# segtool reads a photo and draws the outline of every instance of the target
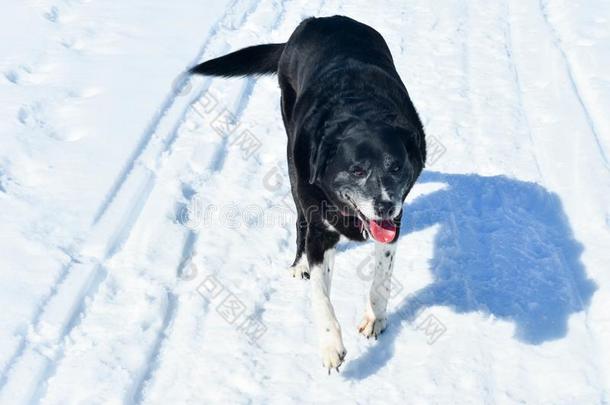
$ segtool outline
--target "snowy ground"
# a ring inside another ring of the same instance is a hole
[[[3,3],[0,26],[0,404],[12,403],[393,403],[438,404],[461,403],[604,404],[609,402],[610,326],[610,45],[610,3],[604,0],[440,1],[257,0],[92,2],[84,0],[13,0]],[[178,74],[193,63],[250,44],[285,41],[298,22],[309,15],[345,14],[374,26],[384,35],[429,134],[429,165],[407,202],[396,266],[389,330],[377,341],[369,341],[356,334],[368,288],[370,245],[340,244],[332,295],[349,357],[340,374],[328,376],[320,364],[309,306],[308,283],[287,275],[294,251],[293,215],[284,160],[285,142],[275,78],[186,81]]]

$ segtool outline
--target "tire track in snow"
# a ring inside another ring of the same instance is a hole
[[[168,335],[168,331],[176,315],[178,304],[178,297],[172,292],[167,290],[168,303],[163,317],[163,321],[154,343],[148,355],[145,368],[135,382],[132,389],[128,391],[127,401],[138,404],[142,402],[143,398],[143,391],[146,384],[152,377],[152,376],[159,365],[159,354],[164,341]]]
[[[534,151],[535,147],[534,138],[525,106],[523,100],[523,89],[521,81],[514,57],[512,44],[513,40],[510,5],[510,2],[505,1],[504,5],[505,11],[505,21],[504,36],[506,56],[509,64],[509,68],[513,76],[513,80],[515,88],[515,92],[518,104],[519,114],[529,138],[531,147],[530,154],[535,164],[536,168],[541,184],[544,184],[544,179],[540,165],[536,155]]]
[[[570,88],[582,110],[586,122],[593,137],[599,153],[605,166],[606,170],[610,171],[610,165],[605,151],[601,143],[599,134],[596,128],[595,122],[588,108],[575,79],[571,65],[566,53],[561,44],[559,36],[555,28],[549,19],[546,9],[546,4],[543,0],[539,0],[539,7],[541,15],[550,37],[551,41],[561,56],[565,68],[565,72],[569,82]],[[577,299],[583,308],[586,308],[582,297],[575,286],[575,281],[572,274],[567,277],[572,279],[572,287]],[[561,258],[562,263],[567,262],[562,252],[556,252]],[[565,271],[565,266],[561,269]]]
[[[164,315],[163,325],[151,350],[148,356],[148,360],[144,369],[140,375],[136,380],[133,387],[128,392],[128,398],[135,403],[142,403],[144,399],[144,390],[149,382],[154,378],[155,373],[160,365],[159,355],[165,341],[169,335],[168,330],[172,324],[177,314],[178,306],[178,296],[172,292],[168,292],[169,298],[173,304],[168,307]],[[187,228],[187,234],[182,249],[181,257],[175,271],[175,275],[179,276],[193,254],[194,247],[198,238],[197,233]],[[223,137],[221,142],[216,148],[210,163],[210,167],[213,172],[221,170],[227,150],[228,143],[227,137]],[[191,109],[193,102],[187,108],[183,117],[176,125],[173,131],[174,135],[168,140],[167,144],[168,150],[174,144],[178,137],[177,135],[184,124],[188,122],[186,112]],[[209,88],[211,84],[211,79],[206,79],[206,84],[195,99],[198,100]],[[238,99],[248,98],[253,89],[244,88],[240,93]],[[241,115],[241,112],[235,114],[237,121]]]
[[[144,183],[140,185],[140,188],[136,188],[135,197],[132,201],[132,205],[127,209],[118,227],[114,232],[106,247],[106,252],[102,260],[98,261],[85,271],[88,273],[86,280],[71,298],[73,302],[67,314],[60,307],[58,310],[61,322],[55,331],[57,349],[53,358],[46,361],[40,379],[36,385],[37,389],[33,397],[38,402],[43,397],[47,382],[55,373],[58,365],[64,357],[65,339],[80,323],[87,309],[86,299],[92,300],[109,273],[103,263],[115,255],[123,247],[139,217],[152,191],[154,184],[154,174],[149,171]]]
[[[569,80],[570,87],[576,99],[582,110],[586,122],[593,137],[604,166],[607,171],[610,172],[610,163],[607,157],[606,152],[600,140],[600,136],[593,118],[577,84],[570,61],[561,43],[557,30],[551,22],[546,11],[546,4],[543,0],[539,0],[539,7],[541,15],[550,37],[553,44],[560,54],[564,64],[566,74]],[[588,308],[577,285],[577,282],[573,273],[569,271],[567,263],[569,262],[562,251],[557,251],[556,255],[562,265],[560,271],[564,274],[564,278],[569,281],[571,293],[570,299],[578,302],[584,313],[584,318],[583,322],[589,343],[596,349],[588,351],[591,353],[602,353],[601,348],[591,328]],[[598,376],[603,374],[604,367],[597,356],[592,356],[589,361],[597,371]],[[598,379],[595,383],[596,388],[600,394],[600,401],[606,396],[603,382]]]
[[[178,137],[179,131],[184,123],[192,106],[208,89],[211,83],[211,79],[207,79],[204,83],[201,89],[195,97],[191,98],[188,104],[183,110],[176,123],[165,138],[163,150],[157,154],[160,156],[169,151]],[[131,230],[135,224],[137,219],[133,214],[126,217],[134,220],[126,227],[122,227],[117,231],[115,236],[109,244],[107,257],[105,259],[112,257],[121,249],[125,241],[129,238]],[[163,316],[164,320],[162,329],[159,333],[157,340],[150,356],[151,359],[156,359],[162,340],[166,333],[166,329],[171,323],[175,315],[176,303],[176,297],[172,292],[169,301],[175,304],[169,305]],[[155,175],[149,171],[149,175],[146,179],[146,192],[136,194],[143,197],[144,204],[138,204],[139,208],[137,209],[138,215],[142,210],[146,201],[154,186]],[[242,114],[254,84],[250,86],[246,86],[238,98],[238,118]],[[141,398],[141,390],[144,386],[152,370],[145,371],[143,379],[138,383],[134,393],[134,398]],[[257,1],[253,6],[249,7],[241,18],[238,26],[231,26],[230,30],[238,29],[256,9]],[[46,374],[45,382],[53,376],[59,361],[55,361],[51,366]],[[196,235],[191,231],[191,236],[186,238],[186,244],[192,247],[194,244]],[[177,274],[184,265],[183,260],[181,260],[176,271]],[[189,249],[186,245],[183,250],[183,256],[189,254]],[[100,279],[96,286],[96,290],[105,277],[106,273]],[[41,393],[38,397],[42,398],[45,394]],[[74,324],[70,329],[71,330],[78,325]],[[221,30],[216,30],[217,34]],[[60,356],[57,360],[61,360]]]
[[[456,17],[456,39],[460,45],[459,56],[459,68],[462,74],[459,84],[459,94],[463,95],[468,107],[468,117],[456,115],[452,116],[452,127],[456,128],[456,132],[461,138],[466,154],[472,157],[473,161],[483,163],[489,158],[484,150],[470,140],[483,136],[492,127],[487,117],[495,115],[495,111],[490,111],[486,98],[498,98],[498,109],[511,104],[498,88],[502,88],[504,84],[512,81],[510,77],[499,76],[494,84],[499,86],[490,86],[489,78],[482,79],[479,73],[491,67],[495,68],[502,63],[500,58],[506,49],[505,45],[491,40],[501,36],[502,30],[496,30],[496,23],[501,14],[495,3],[479,2],[453,5],[453,10],[447,13]],[[470,339],[460,339],[447,346],[435,347],[438,358],[450,358],[452,353],[465,353],[474,373],[480,376],[476,382],[477,390],[481,393],[478,400],[484,403],[491,403],[498,389],[497,378],[493,365],[493,345],[482,344],[472,349]],[[453,201],[448,199],[449,222],[447,226],[451,228],[458,250],[463,250],[460,224],[453,212],[460,211],[452,209]],[[476,289],[468,278],[464,278],[464,300],[470,308],[482,307],[477,302],[476,294],[471,293]],[[447,383],[448,375],[444,370],[437,370],[433,368],[430,373],[438,373],[435,384]],[[460,131],[459,127],[465,127],[466,131]],[[464,136],[459,132],[465,132]]]
[[[24,336],[25,343],[23,349],[15,358],[6,374],[4,389],[10,384],[10,372],[23,375],[24,371],[30,374],[30,395],[26,401],[39,400],[42,396],[47,380],[53,376],[57,366],[63,357],[65,345],[65,338],[79,325],[86,308],[86,301],[93,299],[107,275],[107,271],[103,263],[119,251],[128,238],[131,230],[138,218],[151,192],[155,177],[150,172],[141,188],[135,188],[137,197],[122,218],[107,245],[106,251],[101,261],[89,256],[82,261],[74,261],[62,283],[56,288],[55,293],[49,300],[38,317],[37,323],[33,324],[28,336]],[[0,391],[0,399],[4,395],[5,391]]]
[[[58,278],[52,286],[49,293],[43,299],[30,322],[31,325],[36,325],[40,323],[40,319],[46,307],[52,298],[57,295],[58,286],[63,284],[69,272],[70,268],[79,263],[79,259],[71,258],[68,264],[63,267]],[[20,341],[15,352],[13,354],[9,359],[0,374],[0,393],[7,381],[9,371],[13,368],[17,361],[23,354],[26,348],[26,335],[22,334],[20,337]]]
[[[589,113],[573,75],[569,60],[561,45],[557,32],[551,24],[545,11],[543,2],[539,0],[538,7],[540,14],[538,26],[547,34],[550,43],[556,50],[564,66],[564,71],[568,84],[566,88],[574,94],[574,98],[582,110],[584,118],[583,123],[588,128],[596,142],[598,151],[606,168],[606,161],[605,152],[598,140],[598,135],[594,120]],[[592,349],[588,349],[587,353],[601,353],[600,346],[590,326],[590,321],[588,313],[588,307],[585,303],[574,274],[569,269],[569,261],[562,250],[554,250],[553,257],[561,264],[559,269],[567,283],[569,290],[566,298],[574,302],[578,302],[578,307],[583,309],[584,318],[582,324],[585,335],[584,341]],[[592,356],[585,361],[585,367],[592,367],[595,371],[594,375],[599,376],[603,368],[598,357]],[[604,394],[603,384],[597,378],[590,381],[591,386],[600,393],[600,399]],[[524,115],[528,115],[522,96],[528,92],[521,91],[521,84],[518,80],[519,92],[519,103]],[[516,77],[519,78],[519,57],[512,59]],[[511,9],[507,3],[507,21],[509,25],[509,36],[513,30],[510,25],[511,15]],[[541,180],[545,180],[541,171],[540,171]],[[532,140],[534,135],[530,133]]]
[[[244,111],[248,105],[251,96],[257,81],[257,77],[248,77],[241,79],[245,82],[242,85],[241,95],[237,99],[233,109],[236,123],[241,119]],[[210,168],[213,173],[218,173],[222,171],[228,152],[228,137],[223,137],[221,145],[216,152]],[[278,3],[281,9],[272,25],[269,28],[269,34],[279,27],[286,12],[285,4],[285,0],[282,0]]]
[[[176,303],[171,309],[171,313],[166,314],[167,317],[163,327],[158,336],[159,338],[149,356],[149,360],[141,378],[136,381],[128,396],[138,403],[142,403],[144,399],[144,390],[154,379],[156,373],[161,365],[159,354],[170,335],[167,330],[172,324],[177,314],[177,295],[170,293]],[[242,85],[232,110],[235,121],[239,122],[248,105],[258,79],[248,77]],[[214,176],[222,172],[226,159],[230,152],[228,136],[224,136],[212,155],[208,168]],[[198,236],[194,231],[188,229],[183,247],[180,261],[175,274],[180,274],[193,255]],[[281,0],[280,5],[281,10],[270,27],[269,33],[278,28],[285,14],[285,1]],[[188,122],[186,114],[175,127],[174,134],[178,133],[182,126]],[[201,98],[208,88],[209,83],[205,90],[199,92],[189,107]],[[250,177],[254,177],[255,171],[250,169],[248,173]],[[175,137],[169,141],[168,146],[174,145]],[[199,316],[205,316],[209,309],[206,305],[206,312]]]
[[[162,326],[158,333],[148,358],[146,369],[138,379],[135,389],[130,397],[141,400],[143,388],[154,371],[157,361],[158,354],[161,349],[162,342],[167,335],[167,329],[172,323],[175,317],[178,305],[177,296],[172,292],[168,290],[168,298],[169,304],[162,316],[163,318]],[[206,79],[197,97],[193,98],[183,110],[178,120],[169,133],[164,142],[164,149],[157,154],[160,156],[169,151],[178,138],[179,131],[184,123],[186,123],[186,117],[192,106],[209,88],[211,84],[211,79]],[[135,217],[130,215],[128,218],[134,218],[128,227],[123,227],[117,233],[115,238],[113,238],[108,250],[109,254],[105,259],[110,258],[120,251],[124,244],[130,236],[130,232],[137,221]],[[180,261],[175,273],[178,274],[184,266],[184,256],[190,255],[196,239],[196,235],[191,230],[189,235],[186,239],[186,243],[183,249],[183,257]],[[155,175],[150,171],[146,181],[146,192],[138,195],[145,195],[144,203],[153,190],[154,185]],[[51,366],[46,374],[45,383],[53,376],[61,358],[59,358]],[[103,276],[99,277],[99,281],[95,285],[95,292],[108,273],[104,272]],[[250,8],[246,14],[246,16],[253,12],[255,8]],[[142,211],[144,204],[138,208],[138,213]],[[71,326],[70,331],[79,325],[75,324]],[[41,393],[37,398],[43,398],[45,393]],[[78,312],[76,316],[85,311],[82,307],[82,311]],[[44,383],[39,385],[46,388]],[[92,297],[94,293],[87,296]]]
[[[142,134],[138,143],[102,202],[94,217],[93,223],[96,224],[103,216],[125,182],[127,178],[134,168],[138,160],[142,155],[162,123],[163,119],[169,114],[178,97],[185,89],[190,78],[184,74],[175,84],[174,88],[168,93],[155,114],[152,118]],[[191,66],[202,59],[213,38],[217,36],[223,25],[223,20],[231,16],[231,10],[242,0],[234,0],[227,8],[224,15],[212,28],[209,32],[207,37],[196,56],[187,66]],[[238,25],[242,25],[245,20],[255,9],[259,1],[255,1],[242,17]],[[169,144],[171,144],[175,138],[175,132],[171,131],[169,138]]]
[[[584,116],[594,140],[605,169],[610,173],[610,163],[606,151],[601,142],[601,138],[594,119],[589,110],[586,102],[580,90],[574,75],[570,60],[562,46],[558,33],[554,26],[550,21],[546,9],[546,4],[543,0],[539,0],[539,6],[542,17],[551,38],[552,43],[556,48],[561,56],[570,85],[572,91],[582,110]]]
[[[21,342],[4,369],[0,381],[0,394],[10,381],[10,375],[20,364],[20,360],[27,355],[40,352],[39,347],[44,346],[47,350],[58,345],[60,355],[64,344],[63,340],[79,323],[79,317],[85,310],[84,300],[92,298],[106,276],[106,272],[98,261],[90,257],[85,258],[89,262],[97,262],[85,266],[75,280],[70,279],[76,265],[82,264],[78,256],[66,266],[51,289],[50,293],[41,304],[31,323],[35,337],[45,343],[33,343],[28,336],[23,336]],[[183,77],[176,87],[176,91],[169,94],[162,104],[160,112],[155,115],[113,187],[109,195],[105,199],[94,221],[97,225],[125,184],[131,182],[137,162],[172,107],[177,96],[186,86],[187,78]],[[119,223],[106,243],[102,261],[106,260],[118,252],[129,237],[130,233],[154,186],[155,174],[151,171],[144,168],[144,174],[134,182],[140,183],[134,198],[130,202],[127,216]],[[223,22],[233,16],[231,9],[241,0],[235,0],[227,8],[224,14],[212,29],[198,55],[197,60],[201,58],[214,38],[226,23]],[[61,355],[52,359],[48,358],[42,361],[44,370],[38,373],[39,382],[33,386],[39,386],[33,397],[41,397],[42,382],[46,382],[52,375],[57,363],[50,360],[59,360]],[[65,299],[63,291],[74,289],[74,283],[83,287],[72,295],[68,313],[58,308]],[[156,153],[157,158],[167,151],[177,136],[176,131],[170,131],[163,148]],[[239,25],[243,24],[249,14],[253,12],[258,2],[249,2],[250,6],[239,20]],[[191,99],[178,120],[182,120],[195,100]],[[50,324],[52,332],[51,338],[44,338],[45,332]],[[201,93],[205,92],[210,82],[203,83]]]

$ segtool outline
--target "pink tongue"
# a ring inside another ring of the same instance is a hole
[[[392,221],[386,220],[381,221],[371,220],[369,226],[371,234],[376,241],[383,243],[388,243],[394,240],[396,233],[396,227]]]

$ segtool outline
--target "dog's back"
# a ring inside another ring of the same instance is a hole
[[[378,66],[383,69],[394,69],[391,53],[382,36],[375,29],[344,16],[334,16],[318,18],[308,18],[300,23],[286,43],[263,44],[244,48],[221,57],[209,60],[190,69],[191,73],[213,76],[232,77],[273,74],[278,73],[278,70],[288,70],[298,74],[305,72],[296,70],[297,61],[307,61],[307,66],[313,67],[308,73],[316,72],[316,68],[327,68],[335,63],[345,63],[349,61],[357,61]]]
[[[296,89],[300,89],[301,85],[317,75],[333,69],[344,68],[350,63],[359,63],[376,66],[384,70],[395,71],[390,51],[383,37],[374,29],[366,25],[344,16],[335,16],[319,18],[308,18],[299,25],[288,41],[280,60],[280,74],[284,71],[292,78],[299,82],[292,85]]]

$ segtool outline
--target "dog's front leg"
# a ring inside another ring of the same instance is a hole
[[[368,338],[372,336],[377,339],[378,335],[382,333],[386,326],[387,318],[386,313],[388,300],[390,296],[391,281],[395,251],[396,251],[396,243],[386,244],[375,242],[375,253],[374,276],[367,302],[367,306],[364,318],[359,327],[359,332]]]
[[[306,250],[311,273],[310,278],[312,290],[311,296],[315,322],[320,342],[320,349],[324,367],[328,368],[329,372],[331,368],[338,368],[344,360],[346,353],[342,340],[341,328],[336,318],[330,299],[331,283],[334,261],[335,246],[339,238],[338,234],[331,231],[310,227],[308,230]]]

